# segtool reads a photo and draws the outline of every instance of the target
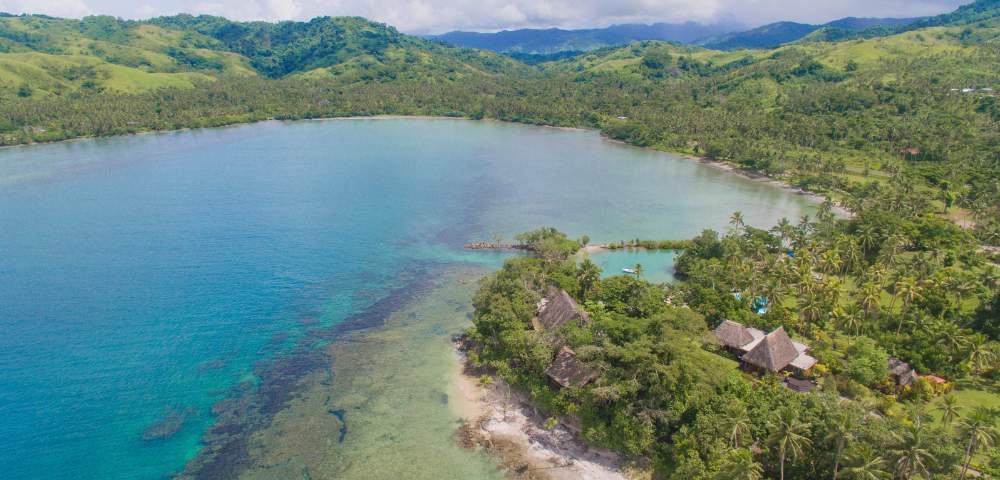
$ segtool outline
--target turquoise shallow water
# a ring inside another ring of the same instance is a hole
[[[0,470],[5,478],[107,479],[162,478],[179,471],[198,451],[201,435],[215,422],[211,407],[241,382],[252,385],[262,364],[292,349],[310,328],[339,324],[412,280],[408,272],[455,263],[498,264],[500,255],[461,250],[462,243],[551,224],[574,235],[588,233],[594,243],[629,238],[686,238],[706,227],[723,228],[731,211],[741,210],[751,224],[770,224],[782,216],[796,217],[811,207],[802,198],[685,160],[605,142],[595,133],[454,120],[347,120],[290,123],[270,122],[237,127],[74,142],[0,150],[0,420]],[[180,412],[181,426],[163,438],[142,438],[172,411]],[[669,272],[669,257],[659,265]]]
[[[668,250],[660,251],[656,250],[625,249],[601,252],[590,256],[591,260],[601,268],[605,277],[609,276],[622,275],[625,268],[632,269],[638,264],[642,266],[642,278],[651,282],[657,283],[670,282],[674,280],[673,262],[677,252]]]

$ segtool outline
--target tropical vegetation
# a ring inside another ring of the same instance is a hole
[[[547,228],[517,237],[533,254],[512,259],[485,281],[475,299],[473,360],[529,394],[552,417],[579,417],[585,440],[647,463],[660,478],[918,479],[1000,474],[997,434],[1000,322],[1000,97],[1000,0],[979,0],[949,14],[902,24],[859,29],[824,28],[772,49],[722,51],[651,40],[527,62],[492,52],[456,48],[358,18],[318,18],[308,22],[234,22],[218,17],[182,15],[135,22],[100,16],[71,21],[38,15],[0,15],[0,146],[257,121],[387,114],[449,116],[598,129],[609,137],[635,145],[698,156],[827,197],[816,215],[755,228],[737,211],[727,232],[708,231],[685,241],[626,240],[609,247],[683,248],[676,262],[679,283],[653,286],[638,275],[605,277],[595,263],[575,257],[583,243]],[[783,387],[779,375],[749,376],[711,340],[710,330],[724,319],[766,329],[781,327],[810,343],[819,364],[810,373],[819,391],[804,395]],[[587,323],[570,323],[554,336],[531,328],[539,299],[553,286],[567,290],[590,315]],[[586,386],[555,388],[544,375],[559,345],[567,345],[601,376]],[[889,357],[907,362],[923,376],[901,389],[886,371]]]

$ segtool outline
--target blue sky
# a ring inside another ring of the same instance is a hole
[[[300,20],[323,15],[358,15],[393,25],[407,33],[436,33],[453,30],[493,31],[506,28],[551,27],[576,28],[599,27],[617,23],[639,23],[693,21],[704,23],[723,20],[735,21],[752,26],[782,20],[819,23],[847,16],[898,17],[931,15],[949,11],[971,0],[0,0],[0,11],[15,13],[44,13],[56,16],[77,17],[94,14],[105,14],[134,19],[185,12],[213,14],[241,20]]]

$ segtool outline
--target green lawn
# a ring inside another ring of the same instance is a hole
[[[976,407],[981,406],[1000,409],[1000,385],[987,383],[980,381],[967,381],[959,381],[959,384],[952,393],[956,398],[961,408],[961,415],[967,414]],[[937,409],[943,400],[939,396],[929,404],[929,413],[932,417],[935,424],[939,424],[941,415]],[[981,449],[973,458],[973,466],[986,464],[989,460]],[[998,428],[1000,428],[1000,420],[998,420]]]

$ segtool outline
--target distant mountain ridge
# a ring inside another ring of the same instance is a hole
[[[456,31],[425,37],[461,47],[484,49],[507,53],[534,54],[551,54],[568,51],[587,51],[605,47],[622,45],[638,41],[654,40],[691,43],[699,39],[744,30],[745,26],[736,23],[726,22],[711,24],[701,24],[693,22],[680,23],[632,24],[615,25],[605,28],[566,30],[557,28],[508,30],[492,33]]]
[[[525,54],[548,55],[572,51],[588,51],[611,46],[619,46],[639,41],[656,40],[698,45],[713,49],[730,50],[749,48],[772,48],[802,39],[820,30],[826,29],[832,32],[832,36],[841,37],[867,30],[881,29],[893,31],[920,21],[925,18],[872,18],[848,17],[818,25],[783,21],[748,30],[736,22],[722,22],[713,24],[685,23],[625,24],[604,28],[568,30],[558,28],[507,30],[494,33],[455,31],[439,35],[431,35],[424,37],[460,47],[482,49],[511,54]]]
[[[913,18],[869,18],[848,17],[819,25],[791,22],[776,22],[745,31],[732,33],[701,39],[693,43],[707,48],[721,50],[754,49],[764,49],[773,48],[802,39],[817,31],[825,29],[843,32],[859,32],[872,29],[885,28],[894,29],[908,26],[923,20],[923,17]]]

